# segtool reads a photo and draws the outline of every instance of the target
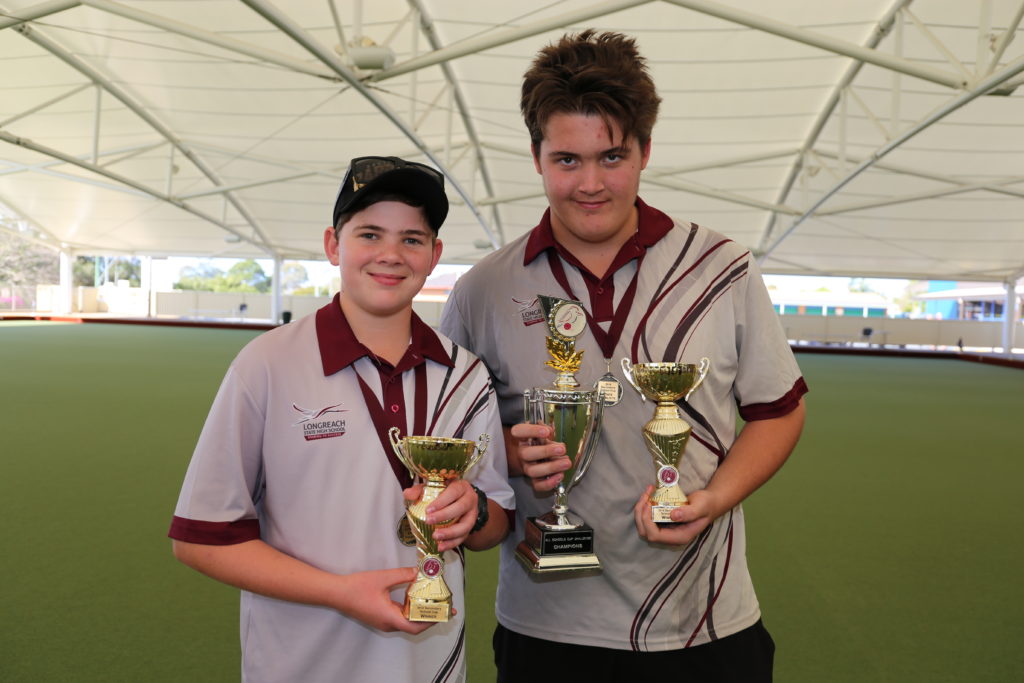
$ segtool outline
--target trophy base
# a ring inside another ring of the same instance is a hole
[[[671,518],[671,512],[684,506],[682,505],[676,505],[651,505],[651,509],[652,521],[658,524],[676,523]]]
[[[585,524],[569,529],[553,530],[545,527],[542,521],[535,518],[528,518],[525,539],[517,546],[516,557],[531,573],[568,572],[601,569],[601,563],[593,552],[593,529]]]
[[[411,598],[407,596],[403,610],[405,618],[413,622],[448,622],[451,616],[451,601],[438,601],[420,598]]]

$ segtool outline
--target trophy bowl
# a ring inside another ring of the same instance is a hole
[[[430,622],[448,622],[452,608],[451,591],[444,580],[444,562],[433,534],[436,529],[450,526],[455,520],[446,520],[432,524],[427,524],[427,508],[444,490],[449,483],[461,477],[477,463],[486,451],[490,438],[488,434],[482,434],[478,441],[446,437],[420,436],[399,437],[400,431],[396,426],[389,429],[389,438],[396,455],[412,474],[427,480],[421,497],[406,508],[406,518],[420,555],[417,576],[407,590],[403,613],[409,621]]]
[[[674,402],[682,398],[687,399],[702,384],[710,362],[703,358],[701,364],[675,363],[662,362],[633,364],[627,369],[628,360],[623,359],[623,368],[634,387],[646,398],[658,402]]]
[[[397,440],[398,428],[394,428],[389,433],[395,453],[412,474],[430,481],[450,481],[462,476],[477,463],[483,452],[477,448],[477,442],[470,440],[446,437],[420,436],[407,436]],[[486,434],[480,438],[490,441]]]

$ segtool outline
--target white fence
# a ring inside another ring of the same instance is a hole
[[[1002,347],[1002,322],[961,320],[930,320],[891,318],[863,318],[785,315],[780,319],[790,341],[827,344],[860,344],[933,347],[955,349],[961,345],[965,347],[990,349]],[[1017,345],[1024,343],[1024,328],[1018,326]]]
[[[874,345],[943,348],[1002,349],[1002,323],[998,321],[940,320],[782,315],[781,320],[788,338],[797,343],[841,345]],[[154,292],[150,301],[142,289],[111,286],[99,287],[75,287],[72,293],[72,307],[74,313],[103,313],[121,316],[271,322],[271,294],[222,293],[191,291]],[[0,287],[0,310],[54,310],[58,288],[54,286],[38,286],[35,292],[35,306],[26,306],[26,292]],[[332,297],[282,296],[282,312],[289,312],[293,320],[311,314],[330,301]],[[437,327],[444,303],[434,300],[416,301],[413,308],[426,323]],[[1017,346],[1024,344],[1024,325],[1017,327]],[[19,309],[8,308],[7,299],[18,301]]]
[[[228,320],[235,321],[271,322],[271,295],[255,293],[225,293],[184,290],[153,292],[152,300],[148,300],[145,291],[139,288],[106,286],[100,287],[74,287],[72,291],[72,313],[107,314],[114,316]],[[290,313],[293,320],[314,312],[329,302],[333,296],[284,296],[280,299],[282,311]],[[59,288],[54,285],[41,285],[33,290],[33,306],[21,306],[19,310],[55,311],[57,306]],[[443,302],[431,301],[414,301],[414,309],[425,322],[434,326],[439,323]]]

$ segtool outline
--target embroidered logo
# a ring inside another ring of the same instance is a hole
[[[316,410],[304,409],[293,403],[292,408],[302,416],[298,421],[294,422],[292,426],[302,426],[303,438],[308,441],[345,435],[346,430],[345,420],[333,416],[332,414],[347,412],[347,409],[341,409],[341,403]]]
[[[538,298],[534,297],[532,300],[520,299],[512,296],[512,300],[517,306],[524,326],[528,326],[545,322],[545,318],[540,307]]]

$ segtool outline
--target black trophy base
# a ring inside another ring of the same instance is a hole
[[[601,563],[593,552],[593,530],[589,525],[583,524],[571,529],[546,529],[538,524],[536,518],[530,517],[527,521],[525,539],[517,546],[516,557],[531,573],[569,572],[601,569]]]

